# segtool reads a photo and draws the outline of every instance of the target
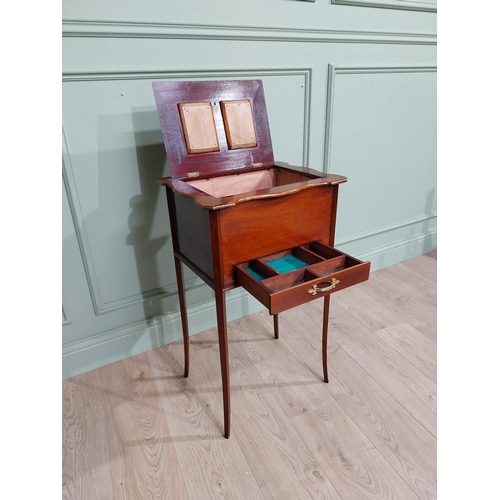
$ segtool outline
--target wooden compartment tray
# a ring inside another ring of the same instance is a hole
[[[239,264],[235,268],[235,281],[269,309],[270,314],[276,314],[291,308],[367,280],[369,276],[370,262],[365,263],[320,242],[313,242],[301,246]]]

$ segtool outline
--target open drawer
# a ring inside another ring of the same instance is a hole
[[[240,263],[235,268],[235,281],[268,308],[271,314],[276,314],[296,306],[367,280],[369,276],[370,262],[362,262],[318,241],[307,244],[247,262]]]

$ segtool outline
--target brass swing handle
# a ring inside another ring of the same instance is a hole
[[[335,288],[336,285],[340,283],[340,281],[334,278],[331,279],[331,284],[325,287],[320,288],[316,284],[311,287],[308,291],[308,293],[312,294],[313,296],[317,294],[319,292],[326,292],[331,290]]]

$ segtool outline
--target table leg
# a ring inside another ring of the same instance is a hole
[[[330,305],[330,295],[326,295],[324,298],[323,321],[322,344],[322,358],[323,362],[324,382],[328,383],[329,379],[328,378],[327,350],[328,330],[329,313]]]
[[[215,290],[215,294],[217,321],[219,346],[221,367],[223,400],[224,420],[224,437],[229,439],[230,433],[230,389],[229,366],[228,347],[227,324],[226,313],[225,292]]]
[[[274,327],[274,333],[275,339],[279,339],[279,327],[278,318],[278,314],[274,314],[276,315],[273,315]]]
[[[177,257],[174,258],[177,281],[178,293],[179,299],[182,328],[184,348],[184,376],[188,378],[189,372],[189,337],[187,313],[185,293],[182,263]]]

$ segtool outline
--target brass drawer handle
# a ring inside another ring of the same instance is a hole
[[[316,284],[312,286],[313,287],[308,290],[308,293],[312,294],[313,296],[317,294],[319,292],[326,292],[331,290],[335,288],[336,285],[340,283],[340,281],[334,278],[331,279],[331,284],[325,287],[321,288],[316,285]]]

